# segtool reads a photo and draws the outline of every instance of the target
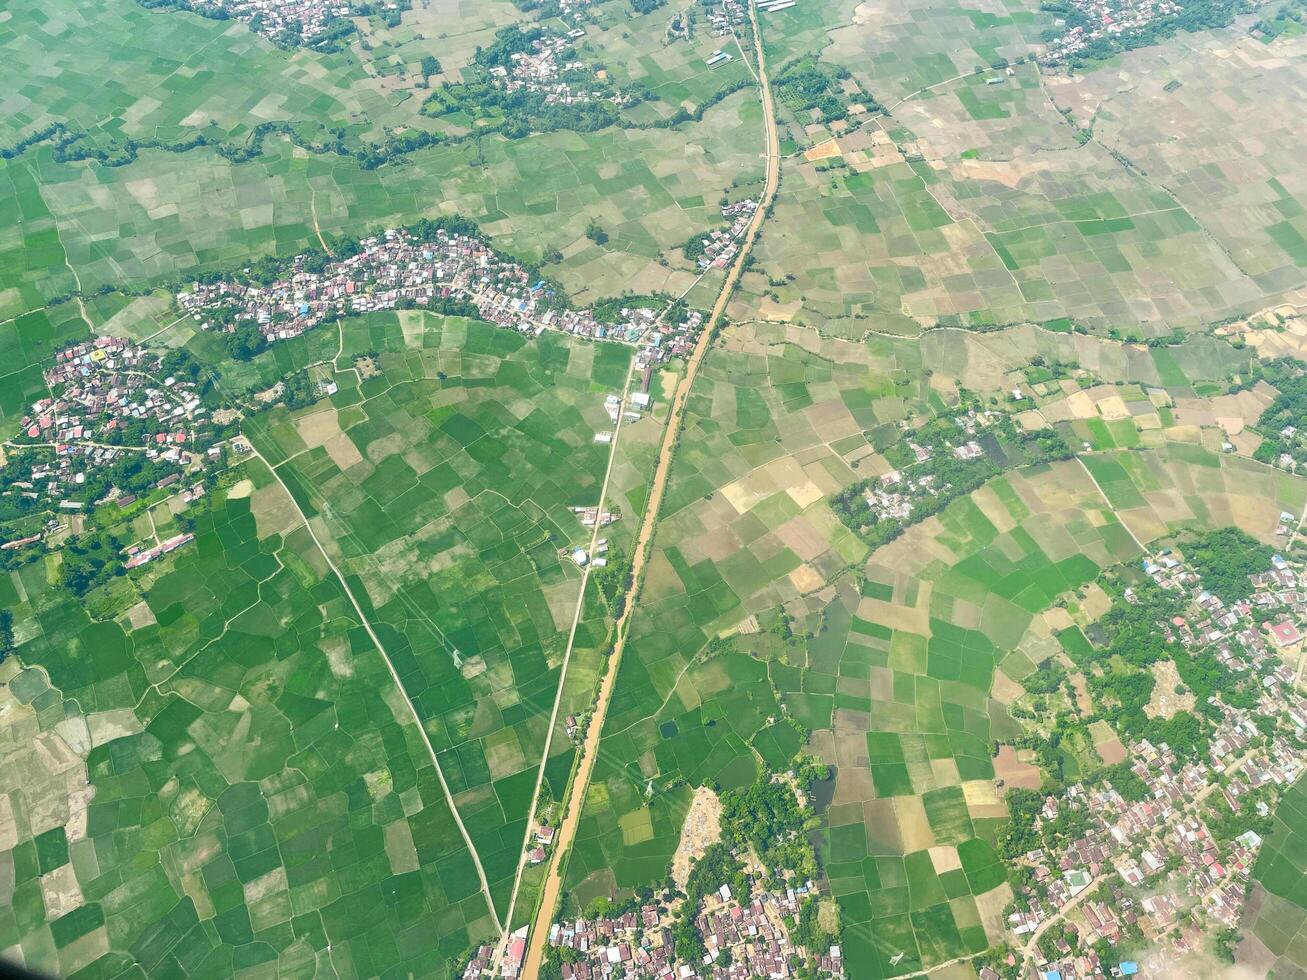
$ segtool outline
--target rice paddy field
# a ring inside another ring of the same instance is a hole
[[[1149,543],[1190,527],[1236,524],[1269,540],[1282,509],[1297,510],[1307,498],[1303,482],[1240,457],[1183,444],[1090,453],[1077,460],[1011,470],[869,555],[831,512],[827,499],[840,487],[886,466],[879,452],[896,439],[895,419],[940,409],[957,395],[939,375],[965,375],[965,361],[908,341],[845,342],[777,324],[730,329],[700,374],[616,691],[568,874],[575,906],[662,879],[695,785],[732,789],[750,784],[761,765],[782,768],[801,750],[834,767],[815,841],[845,928],[843,941],[851,976],[895,977],[986,949],[1002,936],[1001,911],[1011,896],[993,843],[1006,814],[989,746],[1019,733],[1006,707],[1055,638],[1045,614],[1059,600],[1086,592],[1103,569],[1137,558]],[[1221,354],[1206,341],[1178,357],[1196,374]],[[774,629],[784,610],[793,632]],[[921,364],[936,365],[927,382]]]
[[[612,428],[602,400],[625,386],[629,348],[564,342],[548,334],[529,344],[515,334],[475,322],[398,313],[345,323],[343,355],[380,351],[381,375],[351,383],[350,371],[339,372],[342,388],[332,399],[291,415],[272,412],[250,428],[251,439],[288,486],[358,596],[362,595],[434,744],[461,814],[466,818],[502,915],[516,870],[561,665],[580,591],[580,572],[566,553],[589,544],[590,534],[570,508],[596,505],[609,451],[593,437]],[[626,432],[633,440],[614,473],[607,506],[621,516],[610,537],[615,547],[631,532],[642,503],[644,469],[658,432],[658,422],[645,419]],[[545,775],[555,799],[563,796],[572,753],[560,721]],[[603,604],[592,603],[578,633],[580,646],[595,656],[607,637]],[[592,661],[577,673],[579,685],[598,668]]]
[[[1301,135],[1287,107],[1299,104],[1307,87],[1300,66],[1307,44],[1301,34],[1266,43],[1245,34],[1240,26],[1227,31],[1178,36],[1171,44],[1142,50],[1124,61],[1118,73],[1100,72],[1068,79],[1051,88],[1052,97],[1082,125],[1092,118],[1096,139],[1173,192],[1176,199],[1217,240],[1241,270],[1269,295],[1302,287],[1301,271],[1307,260],[1307,225],[1301,200],[1307,193],[1300,166]]]
[[[682,362],[653,372],[654,411],[625,428],[610,461],[604,399],[627,384],[633,349],[412,311],[354,316],[235,362],[218,337],[177,319],[173,290],[195,277],[440,215],[465,214],[500,248],[558,280],[578,306],[630,293],[676,295],[711,309],[725,274],[700,275],[681,246],[721,224],[720,201],[761,195],[763,112],[748,58],[699,20],[688,40],[666,37],[677,3],[637,15],[626,0],[588,4],[576,48],[616,86],[640,85],[653,95],[602,131],[469,136],[418,112],[432,85],[455,82],[501,28],[541,17],[509,0],[424,0],[388,28],[372,17],[342,52],[280,51],[243,25],[117,1],[13,0],[0,20],[0,437],[49,392],[41,372],[59,348],[96,334],[161,339],[213,367],[219,395],[251,409],[239,426],[254,447],[197,505],[121,519],[136,537],[194,532],[194,542],[74,599],[61,583],[59,550],[0,575],[0,608],[12,610],[17,654],[0,663],[0,952],[57,975],[441,976],[508,916],[531,804],[567,796],[576,752],[562,719],[590,712],[609,655],[619,586],[583,575],[568,554],[591,539],[576,510],[596,504],[607,472],[612,564],[632,549]],[[1010,887],[995,844],[1009,813],[998,781],[1037,788],[1040,771],[1010,745],[1022,680],[1108,607],[1097,576],[1182,530],[1234,526],[1270,542],[1282,512],[1303,513],[1307,483],[1251,459],[1262,437],[1252,429],[1278,392],[1255,374],[1259,345],[1231,339],[1222,322],[1307,298],[1303,157],[1304,34],[1257,41],[1246,24],[1174,38],[1071,76],[1030,62],[1053,15],[1031,0],[806,1],[759,15],[772,81],[797,64],[836,80],[840,100],[873,98],[889,111],[830,120],[781,91],[782,180],[724,324],[694,381],[565,882],[572,910],[664,879],[695,787],[742,788],[806,752],[832,767],[816,794],[822,886],[838,903],[848,976],[878,980],[934,970],[1000,943]],[[889,472],[910,426],[967,403],[1009,412],[1022,433],[1053,428],[1079,458],[1014,466],[872,552],[831,507],[840,490]],[[1302,842],[1307,808],[1302,787],[1286,796],[1260,860],[1241,958],[1269,976],[1307,972]],[[307,408],[255,407],[253,396],[301,369],[337,387]],[[442,125],[453,138],[373,164],[360,150]],[[337,149],[307,149],[274,132],[249,159],[231,156],[265,122]],[[531,919],[546,866],[524,873],[509,927]],[[1114,760],[1126,751],[1104,723],[1076,750]],[[705,61],[719,46],[737,57],[714,70]],[[442,64],[428,84],[417,66],[430,54]]]
[[[863,121],[787,167],[776,207],[777,220],[758,248],[759,270],[735,305],[736,316],[792,320],[844,337],[874,332],[909,333],[942,323],[979,327],[1070,318],[1100,332],[1126,323],[1150,336],[1191,329],[1296,295],[1304,283],[1295,158],[1303,148],[1287,107],[1303,86],[1298,36],[1266,44],[1247,36],[1247,25],[1189,35],[1130,53],[1099,69],[1075,75],[1045,72],[1018,62],[1034,52],[1050,15],[1020,1],[976,9],[948,0],[926,0],[888,9],[862,3],[843,22],[828,24],[817,43],[790,10],[767,19],[769,44],[780,47],[788,25],[797,44],[816,44],[823,62],[844,68],[891,111],[888,116]],[[818,6],[839,21],[835,3]]]
[[[1039,42],[1039,34],[1051,25],[1051,15],[1040,11],[1039,4],[1028,0],[1004,0],[998,3],[959,3],[954,0],[915,0],[890,7],[869,3],[858,3],[851,16],[828,32],[829,46],[824,55],[831,62],[846,64],[870,87],[884,105],[890,106],[914,92],[934,86],[1004,59],[1014,62],[1029,54]]]
[[[1307,894],[1304,888],[1307,871],[1307,787],[1301,781],[1278,803],[1274,831],[1266,840],[1255,867],[1253,893],[1242,924],[1245,937],[1239,948],[1239,960],[1268,975],[1290,977],[1301,975],[1307,968]]]
[[[1122,321],[1134,325],[1147,336],[1163,335],[1178,327],[1194,328],[1267,301],[1267,294],[1229,260],[1194,218],[1164,192],[1115,167],[1108,154],[1092,145],[1042,164],[1032,160],[977,166],[977,158],[940,160],[912,129],[868,127],[836,141],[843,166],[832,168],[830,160],[798,163],[788,172],[777,203],[777,225],[759,244],[761,275],[786,284],[769,290],[758,276],[734,307],[738,316],[791,320],[842,336],[860,336],[871,330],[904,334],[943,323],[978,328],[1070,318],[1103,332]]]
[[[319,245],[318,234],[356,236],[453,211],[474,217],[499,247],[535,263],[556,248],[563,259],[547,267],[581,303],[624,291],[684,291],[694,277],[657,264],[661,251],[678,247],[692,234],[720,224],[717,201],[734,180],[750,181],[761,175],[761,164],[752,148],[760,122],[756,99],[741,91],[708,111],[703,125],[712,133],[687,152],[683,132],[611,129],[596,134],[554,133],[516,142],[500,138],[417,151],[402,164],[363,171],[354,160],[305,153],[271,137],[264,156],[234,165],[206,148],[177,155],[148,150],[132,165],[108,168],[94,163],[57,164],[47,149],[26,155],[10,207],[44,207],[53,224],[44,242],[29,231],[26,261],[6,276],[21,276],[26,263],[39,258],[41,274],[28,274],[25,287],[34,300],[69,290],[72,276],[56,255],[53,270],[42,250],[62,244],[85,290],[128,281],[165,284],[205,270],[224,269],[263,254],[290,254]],[[611,240],[601,248],[584,236],[592,219],[606,229]]]
[[[115,167],[92,161],[57,163],[50,143],[39,144],[3,166],[0,207],[26,223],[5,222],[8,249],[19,249],[0,280],[0,312],[22,313],[80,286],[87,291],[128,282],[168,284],[205,270],[225,269],[262,254],[289,254],[319,245],[319,235],[356,236],[454,210],[471,216],[505,249],[533,263],[551,257],[550,269],[583,303],[621,292],[684,291],[694,280],[689,271],[660,265],[661,254],[720,222],[716,203],[726,189],[762,176],[755,144],[762,125],[756,98],[743,91],[716,101],[748,75],[741,61],[717,73],[705,68],[700,42],[663,46],[660,32],[631,34],[629,17],[608,17],[584,44],[597,62],[612,60],[614,77],[646,83],[659,97],[646,126],[681,107],[711,102],[702,119],[676,128],[616,128],[588,134],[557,132],[519,141],[493,136],[424,149],[370,171],[351,156],[297,149],[278,133],[266,137],[263,154],[234,164],[206,146],[178,154],[148,148],[150,140],[173,146],[201,136],[212,144],[245,146],[258,123],[284,123],[313,144],[340,139],[348,153],[425,122],[417,112],[424,94],[408,76],[380,75],[360,56],[379,53],[392,42],[414,62],[413,44],[437,53],[445,70],[432,84],[453,78],[494,30],[521,18],[507,2],[468,6],[440,0],[405,15],[407,35],[335,55],[280,51],[237,22],[217,22],[179,11],[149,12],[130,0],[84,9],[62,2],[7,9],[0,34],[12,40],[15,56],[6,62],[0,146],[12,145],[56,122],[87,136],[71,147],[105,149],[116,164],[125,140],[146,143],[132,161]],[[591,220],[605,228],[610,240],[600,248],[583,235]]]
[[[676,7],[669,4],[640,15],[626,2],[609,2],[593,5],[578,51],[603,66],[609,78],[620,86],[634,82],[647,88],[656,98],[632,109],[627,115],[640,122],[668,118],[681,106],[691,111],[752,79],[738,46],[729,37],[715,38],[700,26],[689,38],[667,39],[667,26]],[[731,53],[733,61],[711,68],[705,62],[718,48]],[[562,20],[547,20],[546,26],[566,27]]]
[[[7,147],[55,122],[86,135],[85,146],[110,148],[128,139],[154,139],[178,143],[198,133],[236,143],[261,121],[289,121],[305,124],[307,134],[329,123],[348,126],[355,138],[380,135],[382,127],[408,115],[398,110],[408,93],[388,93],[350,53],[327,55],[307,51],[283,52],[239,22],[210,20],[184,11],[147,10],[133,0],[114,0],[89,6],[68,2],[42,3],[22,1],[7,5],[0,33],[7,51],[0,143]]]
[[[338,393],[294,414],[278,409],[246,428],[259,456],[224,476],[210,512],[155,518],[164,537],[195,521],[196,542],[77,601],[57,585],[57,558],[0,577],[23,659],[5,663],[0,698],[9,698],[1,813],[0,949],[63,974],[135,962],[148,972],[310,974],[334,968],[351,975],[440,974],[505,915],[556,691],[563,684],[558,727],[542,772],[547,798],[563,798],[574,754],[562,720],[591,706],[612,613],[593,578],[585,596],[567,551],[590,540],[572,507],[596,504],[609,452],[593,435],[611,427],[602,400],[627,382],[630,349],[544,337],[532,343],[486,324],[409,313],[372,316],[308,334],[221,375],[219,386],[252,391],[302,364],[326,359]],[[624,431],[606,498],[619,519],[607,532],[614,561],[627,554],[661,428],[657,411]],[[334,561],[396,670],[393,677],[325,559]],[[475,865],[449,810],[452,803],[467,827],[496,906],[492,917]],[[515,922],[530,915],[541,868],[524,876]],[[578,603],[584,602],[565,684],[560,668]],[[656,394],[675,381],[670,371],[655,375]],[[209,353],[202,335],[187,341],[202,357]]]
[[[13,611],[23,659],[4,663],[0,696],[6,706],[2,865],[4,869],[0,940],[8,955],[66,976],[87,968],[212,976],[257,971],[296,975],[334,969],[353,974],[437,970],[492,927],[473,864],[457,832],[429,756],[384,664],[267,468],[251,462],[195,520],[196,541],[138,575],[116,579],[81,603],[54,585],[54,560],[0,576],[5,606]]]

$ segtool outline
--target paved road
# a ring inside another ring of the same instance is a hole
[[[561,894],[567,856],[574,841],[591,775],[596,761],[606,712],[616,683],[631,616],[641,584],[689,393],[698,370],[711,345],[714,329],[720,323],[778,186],[780,157],[773,102],[756,11],[751,4],[750,10],[762,96],[766,153],[766,183],[758,207],[696,347],[688,359],[685,372],[676,390],[633,555],[632,572],[625,610],[615,626],[616,639],[585,739],[571,790],[545,878],[544,889],[531,930],[522,976],[528,980],[539,977],[546,947],[549,928]]]

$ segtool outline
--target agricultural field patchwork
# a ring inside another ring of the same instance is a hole
[[[834,141],[839,155],[797,164],[778,197],[778,228],[759,245],[760,271],[734,306],[738,317],[791,320],[850,337],[872,330],[911,334],[929,326],[959,324],[975,329],[1069,318],[1103,332],[1120,321],[1135,324],[1147,336],[1159,336],[1249,308],[1267,297],[1255,280],[1236,266],[1174,198],[1117,168],[1108,154],[1092,144],[1053,157],[984,163],[985,155],[961,159],[970,135],[941,159],[932,130],[870,126]]]
[[[401,313],[358,320],[344,327],[343,356],[377,352],[379,374],[353,382],[347,372],[335,375],[343,387],[329,401],[289,415],[270,413],[249,433],[254,444],[284,480],[386,640],[408,697],[417,706],[480,854],[497,903],[506,903],[526,829],[525,823],[580,584],[580,572],[566,554],[589,542],[590,532],[574,509],[596,506],[609,452],[594,436],[612,427],[602,405],[605,395],[623,390],[628,370],[629,351],[617,346],[570,344],[547,335],[528,345],[511,333],[480,323]],[[629,526],[640,503],[640,470],[634,461],[620,470],[606,507]],[[561,737],[545,767],[551,790],[561,797],[570,762],[569,742]],[[582,624],[595,648],[604,640],[603,615]]]
[[[1240,948],[1240,957],[1268,974],[1291,976],[1307,968],[1307,954],[1304,950],[1303,927],[1307,920],[1307,897],[1303,885],[1307,872],[1303,857],[1307,843],[1304,839],[1304,829],[1307,825],[1307,788],[1300,784],[1281,801],[1277,809],[1274,830],[1264,846],[1254,870],[1255,886],[1244,925],[1247,934]]]
[[[6,709],[5,900],[0,919],[6,953],[69,975],[94,963],[196,973],[228,973],[258,966],[290,973],[335,968],[358,973],[437,969],[491,927],[487,906],[414,722],[350,604],[266,467],[249,463],[193,520],[195,540],[169,562],[114,582],[81,603],[56,586],[57,563],[32,563],[0,580],[23,657],[3,665]]]
[[[843,939],[859,976],[888,976],[986,949],[1000,935],[1005,873],[992,847],[1006,811],[994,788],[990,741],[1015,736],[1019,729],[993,694],[996,667],[1025,674],[1011,659],[1029,631],[1048,631],[1039,615],[1062,595],[1084,587],[1104,568],[1138,554],[1139,547],[1074,462],[1014,471],[871,555],[833,516],[826,498],[861,466],[874,466],[875,448],[858,431],[929,405],[930,392],[894,384],[912,362],[881,347],[811,339],[772,327],[732,331],[709,361],[686,430],[705,434],[678,459],[648,579],[633,625],[570,873],[576,905],[658,878],[676,845],[691,786],[705,783],[724,791],[749,785],[760,765],[781,769],[803,745],[834,768],[817,844],[845,923]]]
[[[313,25],[203,17],[175,2],[13,0],[0,20],[0,598],[0,957],[55,976],[537,976],[541,978],[790,975],[819,979],[1089,980],[1235,969],[1276,978],[1307,973],[1304,876],[1307,581],[1307,182],[1302,175],[1305,30],[1298,0],[1256,5],[924,0],[429,0],[358,7],[320,45],[287,36]],[[377,259],[376,245],[418,226],[431,233]],[[1122,16],[1123,49],[1094,40]]]

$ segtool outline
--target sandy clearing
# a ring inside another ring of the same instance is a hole
[[[1196,701],[1194,694],[1186,689],[1184,694],[1176,694],[1174,689],[1182,683],[1175,663],[1170,659],[1154,662],[1150,667],[1155,683],[1150,700],[1143,710],[1151,718],[1170,718],[1181,710],[1188,711],[1192,709]]]
[[[696,789],[682,827],[681,836],[672,860],[672,877],[678,888],[683,890],[688,879],[692,860],[700,858],[709,846],[719,840],[721,835],[720,819],[721,815],[721,804],[716,794],[709,787],[700,787]]]

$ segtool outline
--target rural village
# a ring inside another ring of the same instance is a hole
[[[234,19],[246,24],[255,32],[275,42],[313,44],[327,34],[343,19],[363,13],[359,6],[339,0],[188,0],[187,7],[202,15],[216,19]],[[375,5],[378,10],[398,11],[401,7],[390,0]]]
[[[493,65],[488,70],[492,84],[506,93],[526,93],[543,95],[545,105],[574,105],[588,102],[607,100],[620,107],[630,100],[619,91],[607,91],[603,86],[603,77],[576,58],[571,45],[585,34],[584,29],[577,27],[565,35],[545,33],[531,42],[531,50],[515,52],[511,55],[509,65]]]
[[[946,493],[952,488],[933,468],[927,466],[939,453],[965,464],[983,459],[985,452],[977,440],[1002,414],[991,411],[977,412],[974,408],[954,419],[956,430],[951,436],[945,435],[935,440],[939,445],[921,445],[908,435],[904,442],[913,460],[903,467],[886,472],[864,490],[866,504],[876,522],[893,520],[905,523],[912,519],[913,511],[923,499]]]
[[[803,904],[819,895],[816,883],[810,881],[778,890],[765,888],[760,876],[752,881],[749,897],[734,896],[727,884],[705,898],[695,919],[708,951],[702,964],[677,963],[673,937],[677,902],[668,894],[612,917],[566,920],[551,925],[548,940],[560,959],[559,971],[564,980],[617,980],[621,978],[647,978],[655,980],[749,980],[754,977],[783,978],[797,976],[795,964],[803,959],[802,953],[816,953],[817,977],[843,978],[842,952],[838,944],[821,951],[800,950],[792,940],[786,918],[793,922]],[[474,980],[490,973],[493,949],[485,945],[477,951],[463,973],[464,980]],[[518,978],[525,945],[511,942],[499,976]]]
[[[615,323],[600,322],[592,310],[563,309],[553,289],[543,280],[532,283],[527,268],[498,254],[476,237],[441,230],[428,242],[407,231],[392,230],[360,242],[357,255],[313,266],[302,256],[295,258],[289,274],[266,285],[229,279],[196,284],[176,297],[180,308],[193,316],[203,329],[233,331],[239,321],[254,321],[268,343],[295,337],[329,319],[379,311],[463,302],[472,304],[481,320],[533,336],[552,329],[583,338],[621,342],[636,346],[643,362],[655,363],[686,354],[693,346],[703,315],[687,311],[677,323],[664,322],[663,310],[639,306],[621,309]]]
[[[1210,649],[1226,670],[1257,678],[1261,695],[1254,711],[1233,708],[1214,693],[1207,701],[1220,719],[1207,759],[1179,760],[1170,746],[1142,740],[1128,744],[1123,762],[1143,786],[1131,801],[1109,781],[1090,788],[1076,783],[1043,799],[1034,828],[1061,845],[1033,849],[1017,862],[1029,881],[1007,921],[1011,932],[1031,956],[1030,980],[1073,980],[1134,974],[1139,964],[1128,958],[1148,944],[1180,954],[1201,950],[1212,931],[1238,927],[1262,837],[1250,828],[1233,836],[1212,831],[1213,806],[1226,806],[1236,819],[1268,816],[1279,796],[1307,769],[1307,754],[1300,747],[1307,732],[1307,700],[1297,690],[1295,669],[1286,664],[1283,654],[1301,655],[1307,592],[1300,589],[1302,566],[1275,555],[1268,571],[1252,577],[1253,595],[1227,607],[1176,552],[1169,549],[1142,562],[1144,572],[1158,587],[1182,595],[1190,614],[1156,624],[1162,634],[1192,650]],[[1015,974],[1022,957],[1013,953],[1006,964]],[[1121,956],[1102,956],[1104,942]],[[1133,590],[1126,589],[1125,602],[1139,602]]]
[[[102,337],[66,348],[55,355],[54,366],[44,372],[46,384],[59,395],[35,402],[21,421],[19,435],[7,447],[10,457],[1,496],[18,496],[32,501],[45,500],[65,511],[77,511],[106,497],[124,507],[136,500],[135,491],[149,485],[164,487],[180,482],[184,475],[222,457],[216,441],[221,428],[203,403],[196,379],[183,375],[166,375],[161,354],[124,339]],[[104,475],[112,473],[116,482],[105,484]]]
[[[1075,980],[1307,976],[1307,326],[1234,329],[1258,307],[1307,312],[1307,196],[1297,100],[1307,94],[1306,0],[1034,0],[1029,5],[837,0],[241,0],[9,0],[0,28],[14,49],[0,179],[12,234],[0,272],[6,357],[0,403],[0,743],[0,958],[37,976],[435,976],[479,980]]]
[[[1054,23],[1059,27],[1067,27],[1066,32],[1049,44],[1046,53],[1039,59],[1045,64],[1056,65],[1086,54],[1093,45],[1104,42],[1115,42],[1135,36],[1164,19],[1178,15],[1184,8],[1174,0],[1067,0],[1065,6],[1074,19],[1068,28],[1068,18],[1060,17]]]

